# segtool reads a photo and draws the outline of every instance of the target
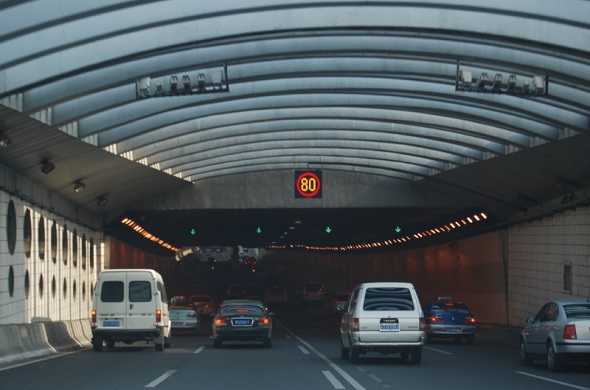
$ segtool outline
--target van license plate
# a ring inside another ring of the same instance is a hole
[[[112,321],[103,321],[103,327],[120,327],[120,321],[114,321],[110,320]]]
[[[379,329],[379,331],[384,332],[399,332],[400,330],[400,328],[399,323],[397,324],[380,324]]]
[[[399,320],[396,318],[382,318],[380,321],[379,327],[379,331],[382,332],[398,332],[400,331],[400,327]]]

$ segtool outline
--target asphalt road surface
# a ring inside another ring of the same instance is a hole
[[[152,344],[137,343],[130,345],[117,343],[114,349],[96,353],[90,348],[80,351],[65,352],[54,357],[20,362],[0,367],[0,389],[188,389],[286,389],[535,389],[590,389],[590,365],[569,365],[560,373],[551,373],[541,361],[531,366],[522,366],[519,361],[517,347],[486,343],[476,340],[475,345],[456,344],[451,341],[441,341],[425,345],[422,362],[418,364],[403,363],[397,354],[385,356],[378,354],[361,355],[361,363],[354,365],[340,358],[338,333],[339,319],[329,317],[324,307],[274,307],[275,317],[272,349],[264,348],[260,342],[224,343],[221,349],[213,349],[209,321],[204,321],[200,335],[173,335],[172,347],[157,353]]]

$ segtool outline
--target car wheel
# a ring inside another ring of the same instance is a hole
[[[102,339],[98,339],[94,340],[94,338],[92,342],[94,352],[101,352],[103,347],[103,343]]]
[[[519,352],[520,360],[521,364],[526,365],[528,365],[532,363],[532,359],[529,355],[527,351],[526,346],[524,339],[520,340]]]
[[[111,349],[114,348],[115,342],[113,341],[107,341],[106,344],[107,348]]]
[[[164,347],[166,348],[170,348],[171,346],[171,337],[169,337],[164,339]]]
[[[413,349],[410,353],[409,359],[410,363],[417,364],[418,364],[421,362],[422,356],[422,348],[420,347]]]
[[[561,369],[562,365],[561,359],[557,353],[556,354],[555,349],[552,343],[550,342],[547,346],[547,363],[549,370],[554,371],[558,371]]]
[[[155,346],[155,350],[158,351],[162,351],[164,350],[164,346],[163,343],[157,343],[156,341]]]
[[[266,337],[268,338],[265,338],[264,343],[264,347],[267,348],[271,348],[272,346],[272,341],[270,337]]]
[[[349,359],[352,364],[355,364],[359,363],[360,359],[360,353],[359,349],[355,348],[351,346],[351,347],[349,350]]]

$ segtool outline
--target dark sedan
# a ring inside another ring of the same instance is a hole
[[[262,301],[258,300],[227,300],[222,303],[216,313],[212,323],[213,337],[213,344],[214,348],[219,348],[226,341],[261,341],[265,347],[270,348],[272,345],[272,319],[273,313],[269,311]]]

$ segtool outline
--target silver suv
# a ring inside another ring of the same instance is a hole
[[[346,310],[343,315],[340,328],[341,342],[341,357],[355,363],[359,361],[360,354],[365,354],[371,352],[378,352],[382,354],[399,353],[403,359],[415,363],[421,363],[422,349],[425,339],[425,325],[424,316],[419,299],[414,287],[411,283],[393,282],[374,282],[361,284],[353,289]]]

